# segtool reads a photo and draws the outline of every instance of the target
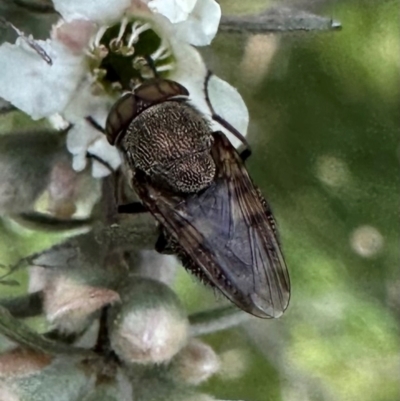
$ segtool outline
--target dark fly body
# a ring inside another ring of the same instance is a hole
[[[222,132],[213,132],[204,116],[189,103],[189,93],[181,84],[164,79],[154,79],[143,84],[133,92],[124,95],[115,104],[109,114],[106,125],[106,133],[109,142],[117,147],[124,156],[132,186],[141,199],[142,204],[122,205],[119,210],[133,213],[148,210],[160,224],[161,233],[155,248],[160,252],[177,254],[184,266],[206,283],[218,288],[225,296],[243,310],[261,318],[279,317],[288,306],[290,295],[290,285],[288,273],[281,251],[273,217],[268,205],[251,179],[245,167],[243,157],[236,150]],[[225,122],[224,126],[229,129],[229,123]]]

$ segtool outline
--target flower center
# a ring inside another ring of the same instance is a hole
[[[100,86],[107,91],[118,92],[132,89],[145,80],[157,76],[162,77],[174,68],[174,59],[168,42],[157,34],[152,28],[151,24],[147,21],[129,20],[125,18],[120,24],[100,29],[93,41],[90,53],[90,67],[96,79],[96,84]]]

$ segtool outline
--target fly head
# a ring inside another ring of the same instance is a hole
[[[106,125],[106,132],[109,142],[117,146],[123,154],[129,168],[134,171],[139,170],[144,173],[153,182],[174,192],[183,193],[190,193],[197,192],[210,185],[214,178],[216,169],[214,161],[211,155],[211,148],[213,140],[212,131],[207,121],[202,114],[187,102],[189,93],[183,86],[173,81],[157,79],[143,84],[132,93],[125,94],[118,100],[109,113]]]

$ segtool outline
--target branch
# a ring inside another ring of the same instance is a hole
[[[327,30],[337,30],[341,29],[341,24],[337,21],[299,10],[287,8],[273,8],[256,15],[230,16],[222,16],[220,24],[220,31],[260,33],[297,31],[300,30],[304,31]]]
[[[93,220],[90,218],[85,218],[81,219],[77,218],[66,219],[62,219],[45,214],[37,212],[26,212],[28,213],[13,214],[8,216],[23,226],[30,229],[35,230],[39,230],[49,232],[57,232],[82,229],[89,228],[93,224]]]
[[[214,333],[218,331],[229,329],[242,323],[250,319],[252,316],[240,310],[235,306],[230,305],[195,313],[189,316],[189,320],[191,327],[191,336],[197,336]]]
[[[0,299],[0,306],[5,308],[16,318],[26,318],[36,316],[42,314],[42,301],[41,292],[34,292],[36,293],[27,294],[19,297],[9,298]]]
[[[49,0],[39,0],[41,1],[33,0],[13,0],[13,3],[17,6],[23,8],[28,11],[37,13],[48,14],[53,14],[57,13],[53,6],[52,2]]]
[[[86,349],[63,344],[52,341],[35,332],[12,316],[8,310],[0,306],[0,332],[11,340],[21,345],[29,348],[35,351],[53,355],[65,354],[70,355],[79,355],[89,357],[96,357],[96,354]]]

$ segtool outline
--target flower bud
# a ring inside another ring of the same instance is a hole
[[[113,307],[109,317],[110,338],[112,347],[119,357],[126,362],[143,364],[152,363],[160,363],[168,361],[186,345],[188,334],[188,319],[179,300],[175,294],[168,286],[152,279],[136,277],[120,292],[122,300],[121,304]]]
[[[95,287],[83,284],[64,275],[60,275],[53,278],[48,284],[43,292],[44,298],[43,303],[46,316],[48,321],[59,329],[68,333],[79,332],[89,325],[94,312],[109,304],[119,301],[119,295],[115,291],[105,288]]]
[[[29,291],[42,291],[44,312],[48,321],[60,330],[69,333],[79,332],[86,328],[92,321],[96,311],[109,304],[119,301],[119,294],[112,289],[120,279],[122,274],[126,275],[126,269],[116,256],[110,257],[109,249],[99,244],[94,238],[93,233],[88,233],[70,239],[64,243],[53,247],[41,253],[30,258],[31,267]]]
[[[220,354],[221,366],[219,373],[219,375],[222,379],[229,380],[235,380],[241,377],[245,372],[249,365],[249,356],[245,350],[241,349],[232,349],[224,352]]]
[[[49,355],[22,348],[16,348],[0,355],[0,379],[27,376],[38,373],[52,362],[53,358]]]
[[[71,161],[69,157],[64,157],[53,164],[50,175],[50,180],[45,192],[41,199],[46,200],[44,201],[45,211],[58,218],[63,219],[67,219],[77,215],[83,217],[87,217],[90,213],[100,194],[100,185],[99,181],[93,179],[87,171],[77,173],[72,167]]]
[[[191,339],[189,343],[177,356],[173,364],[173,370],[178,381],[183,381],[189,384],[196,385],[200,384],[208,379],[219,370],[220,364],[219,358],[210,346],[196,339]]]
[[[136,270],[140,276],[144,276],[155,279],[164,283],[168,285],[172,284],[174,279],[176,275],[176,271],[179,266],[179,263],[174,255],[164,255],[159,253],[154,250],[141,250],[139,254],[139,261],[135,265]]]
[[[0,356],[0,401],[52,401],[56,400],[73,401],[80,399],[92,388],[95,376],[93,371],[89,369],[76,358],[62,357],[52,357],[47,355],[19,349],[18,349]]]

